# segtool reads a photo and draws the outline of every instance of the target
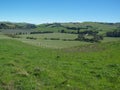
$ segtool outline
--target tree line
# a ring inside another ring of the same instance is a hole
[[[103,40],[103,36],[98,34],[98,33],[99,32],[90,30],[88,31],[79,32],[78,37],[77,36],[76,40],[90,42],[100,42],[98,41]]]
[[[108,32],[106,34],[107,37],[120,37],[120,30],[116,30]]]

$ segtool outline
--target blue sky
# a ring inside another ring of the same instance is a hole
[[[38,24],[39,23],[43,23],[60,22],[82,22],[86,21],[101,22],[120,22],[120,0],[0,0],[0,21],[4,21],[19,22],[26,22]]]

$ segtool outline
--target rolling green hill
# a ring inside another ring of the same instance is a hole
[[[80,46],[71,48],[61,49],[62,50],[57,49],[43,48],[34,46],[10,39],[0,39],[0,90],[119,90],[120,86],[120,54],[119,56],[120,50],[120,42],[118,41],[102,43],[89,45]]]
[[[57,23],[43,24],[38,25],[37,28],[39,30],[44,30],[42,31],[47,30],[56,31],[57,32],[62,30],[69,31],[76,31],[76,33],[78,29],[83,30],[95,30],[104,32],[109,31],[111,31],[119,28],[120,27],[120,23],[107,23],[93,22],[88,22],[78,23],[74,23],[70,22],[72,23]]]
[[[102,31],[103,33],[107,31],[112,31],[116,29],[119,29],[120,27],[120,23],[106,23],[100,22],[102,23],[98,22],[86,22],[78,23],[80,22],[72,23],[73,22],[67,23],[50,23],[37,25],[28,23],[20,23],[4,22],[0,22],[0,30],[3,29],[3,30],[8,29],[36,29],[42,31],[50,31],[57,32],[61,32],[61,30],[64,30],[66,32],[77,32],[78,29],[82,30],[80,31],[85,30],[93,30]]]
[[[78,30],[82,31],[87,30],[97,31],[103,35],[108,31],[110,35],[115,36],[119,34],[120,27],[120,23],[102,23],[94,22],[72,23],[59,23],[43,24],[37,25],[22,23],[17,23],[1,22],[0,25],[0,90],[119,90],[120,86],[120,37],[106,37],[105,35],[103,40],[99,42],[92,42],[78,41],[74,40],[78,37]],[[52,31],[52,33],[44,33],[47,31]],[[89,35],[85,37],[91,38]],[[114,32],[109,32],[109,31],[113,31]]]
[[[0,22],[0,29],[31,29],[36,28],[36,25],[28,23],[19,23],[5,22]]]

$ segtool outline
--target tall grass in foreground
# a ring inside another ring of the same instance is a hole
[[[78,47],[62,49],[58,50],[59,49],[53,49],[37,47],[27,44],[22,43],[18,41],[5,39],[0,39],[0,90],[41,90],[39,89],[46,90],[97,90],[119,90],[120,86],[120,54],[119,56],[120,50],[120,42],[111,42],[88,45]]]

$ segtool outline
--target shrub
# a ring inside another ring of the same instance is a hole
[[[50,40],[60,40],[60,38],[50,38]]]
[[[38,38],[30,37],[26,37],[26,39],[31,39],[36,40]]]
[[[107,31],[106,36],[111,37],[120,37],[120,30],[114,30],[116,31],[108,32]]]

